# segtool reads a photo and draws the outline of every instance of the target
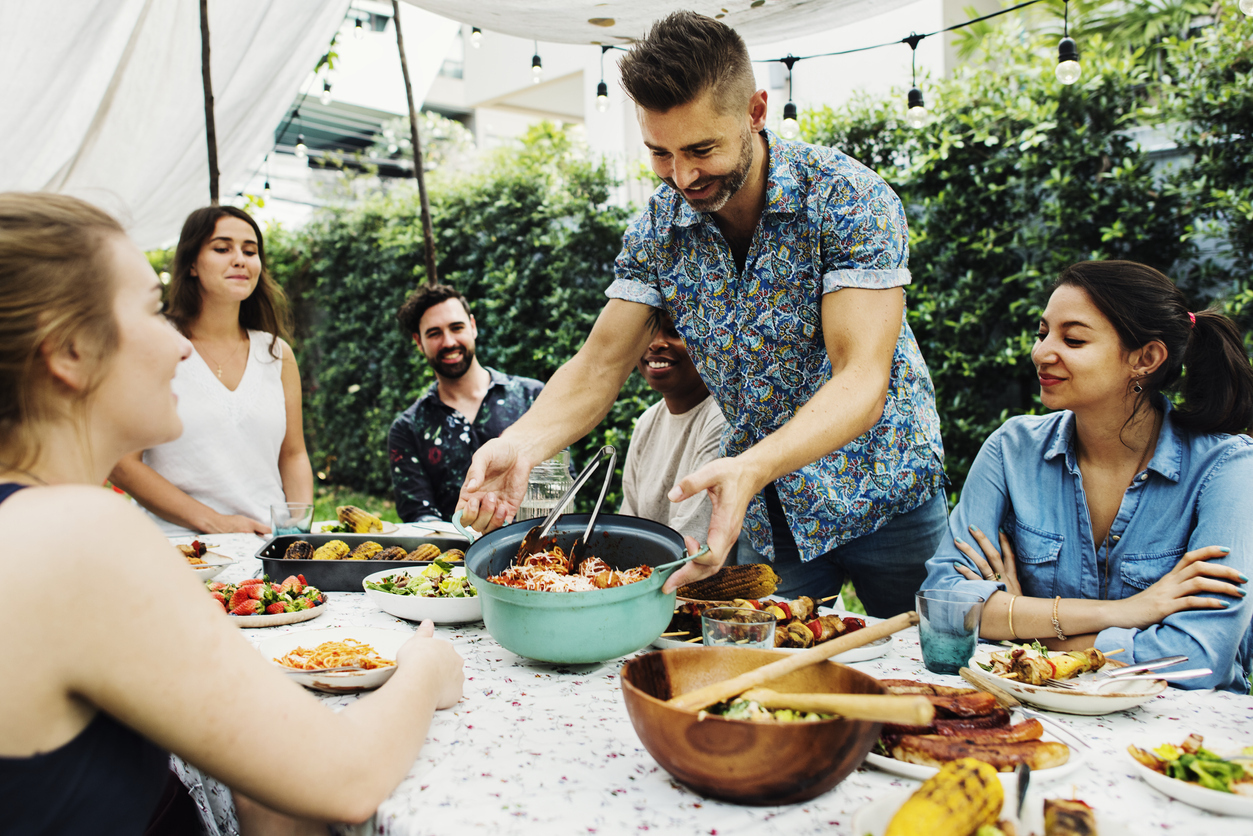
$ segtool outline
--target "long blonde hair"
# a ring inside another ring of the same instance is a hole
[[[44,353],[69,348],[98,359],[87,387],[74,394],[75,403],[80,406],[102,378],[106,359],[116,350],[119,336],[113,308],[114,290],[107,240],[125,232],[110,215],[80,200],[50,193],[0,193],[0,456],[2,465],[23,468],[39,456],[38,425],[64,416],[64,402],[54,397],[52,378],[43,359]]]

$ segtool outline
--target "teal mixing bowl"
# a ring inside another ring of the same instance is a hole
[[[649,645],[664,631],[672,616],[676,595],[660,591],[665,581],[688,558],[682,536],[666,526],[637,517],[600,514],[585,554],[600,557],[615,569],[624,570],[646,564],[655,567],[650,578],[620,587],[584,592],[542,592],[512,588],[486,581],[488,576],[497,575],[511,564],[526,533],[543,520],[523,520],[478,538],[466,551],[465,565],[480,598],[485,627],[499,644],[518,655],[545,662],[568,664],[594,663],[620,657]],[[553,540],[568,554],[574,541],[586,529],[588,514],[571,514],[560,517],[546,540]]]

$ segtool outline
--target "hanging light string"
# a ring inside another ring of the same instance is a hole
[[[612,46],[602,45],[600,59],[600,80],[597,86],[596,105],[599,112],[606,112],[609,106],[608,89],[604,76],[604,55]]]
[[[538,41],[534,40],[534,52],[531,65],[532,71],[532,83],[540,83],[543,70],[542,65],[542,60],[539,54],[538,45]]]
[[[780,131],[781,136],[786,139],[796,139],[800,134],[797,108],[794,101],[793,72],[793,66],[800,59],[790,54],[780,61],[786,66],[788,73],[788,100],[783,109],[783,119]]]
[[[926,109],[923,95],[916,82],[916,47],[923,37],[913,33],[903,41],[911,46],[911,87],[907,95],[907,104],[906,121],[912,128],[920,128],[925,124],[928,113]]]
[[[1058,46],[1058,63],[1055,69],[1055,75],[1060,82],[1067,85],[1073,84],[1079,79],[1081,72],[1075,41],[1068,36],[1068,14],[1069,4],[1068,0],[1064,0],[1064,30],[1063,37]]]

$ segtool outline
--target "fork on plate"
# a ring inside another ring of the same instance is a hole
[[[1124,682],[1132,680],[1161,680],[1174,681],[1192,679],[1211,675],[1213,670],[1206,668],[1164,673],[1148,673],[1100,678],[1095,679],[1059,680],[1050,680],[1046,683],[1051,687],[1068,690],[1097,691],[1111,684]]]
[[[1163,657],[1147,661],[1119,667],[1111,671],[1098,671],[1084,682],[1096,681],[1101,682],[1113,678],[1121,678],[1134,674],[1180,664],[1189,660],[1184,654],[1175,656]],[[1044,685],[1048,687],[1072,688],[1074,680],[1064,680],[1050,679],[1045,681]]]

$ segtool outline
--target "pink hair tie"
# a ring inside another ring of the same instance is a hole
[[[1188,311],[1188,316],[1191,324],[1190,325],[1191,328],[1194,328],[1196,323],[1196,317],[1194,313]]]

